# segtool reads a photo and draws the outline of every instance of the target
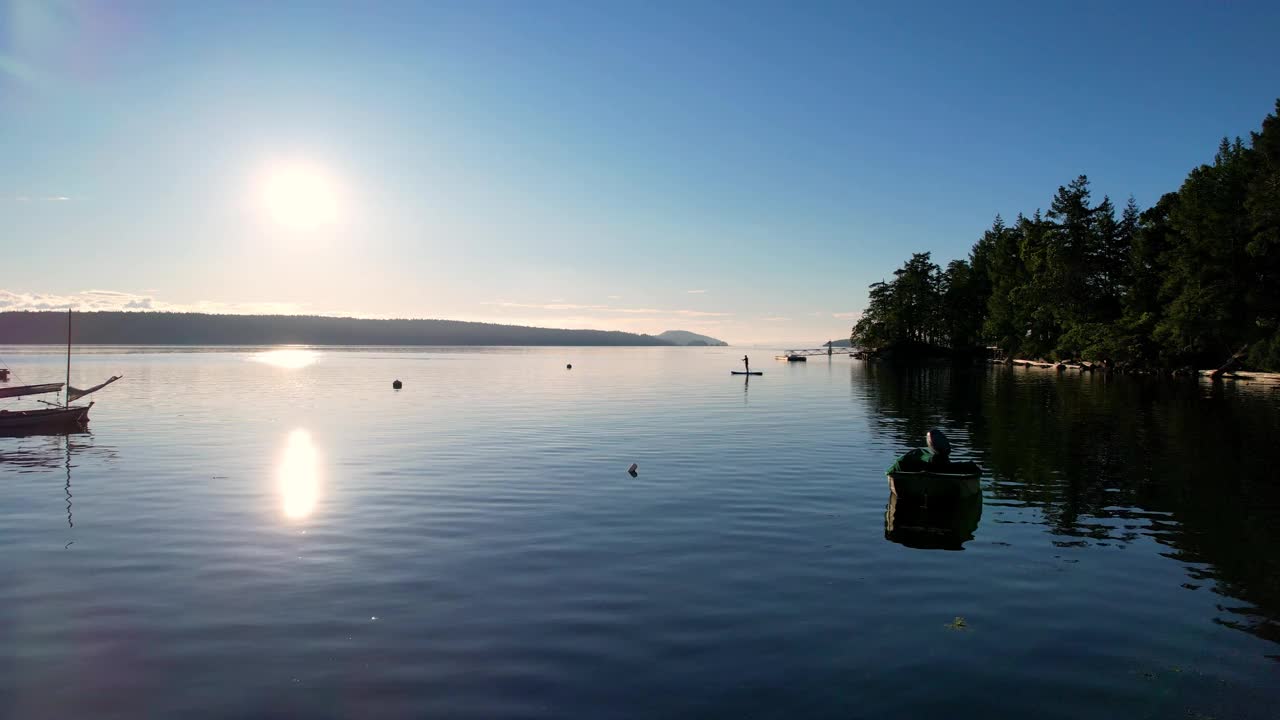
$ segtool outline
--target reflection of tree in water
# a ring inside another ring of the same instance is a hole
[[[1151,472],[1153,459],[1167,455],[1166,438],[1160,427],[1166,423],[1165,407],[1151,392],[1159,390],[1159,384],[1094,377],[1059,378],[1041,373],[1030,377],[1005,371],[992,373],[992,390],[983,397],[984,413],[990,420],[988,431],[975,438],[986,450],[986,461],[993,475],[992,495],[1041,507],[1049,524],[1060,534],[1102,539],[1133,540],[1136,535],[1110,522],[1093,522],[1087,519],[1131,519],[1115,508],[1138,506],[1147,510],[1168,510],[1164,496],[1169,488]]]
[[[928,427],[942,426],[987,469],[987,498],[1038,508],[1059,545],[1087,544],[1097,541],[1127,543],[1146,535],[1171,548],[1167,556],[1186,563],[1206,563],[1212,567],[1190,568],[1192,583],[1213,582],[1215,591],[1248,602],[1249,607],[1224,607],[1220,622],[1280,643],[1280,489],[1276,482],[1276,438],[1280,437],[1280,397],[1276,393],[1194,383],[1015,370],[953,371],[943,368],[899,369],[868,364],[864,377],[876,427],[906,447],[919,446]]]
[[[941,427],[956,439],[963,441],[975,430],[985,424],[980,400],[986,375],[943,367],[896,368],[880,363],[854,364],[855,381],[859,369],[865,374],[866,388],[873,421],[879,430],[892,436],[904,449],[923,446],[925,433],[931,428]],[[962,455],[968,452],[968,442],[957,443],[957,452]]]

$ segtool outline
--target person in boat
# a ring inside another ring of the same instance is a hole
[[[944,470],[949,468],[952,464],[950,460],[951,448],[948,438],[940,429],[934,428],[926,433],[926,449],[912,449],[897,459],[888,472],[898,471],[917,472],[925,470]]]
[[[743,358],[743,359],[745,371],[749,373],[750,372],[749,367],[749,359],[745,354]]]

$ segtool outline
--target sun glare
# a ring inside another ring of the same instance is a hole
[[[303,429],[295,429],[289,435],[278,466],[277,474],[283,514],[288,518],[296,520],[310,516],[319,499],[319,461],[317,451],[308,432]]]
[[[338,186],[334,178],[323,168],[312,164],[295,162],[277,165],[268,170],[263,177],[261,189],[261,201],[266,211],[275,223],[288,229],[303,230],[317,229],[334,223],[338,218],[341,200]]]
[[[249,360],[285,369],[299,369],[314,364],[319,358],[319,353],[311,350],[287,348],[257,352],[249,356]]]

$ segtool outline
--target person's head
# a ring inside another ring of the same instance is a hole
[[[940,429],[935,428],[928,431],[926,435],[926,442],[928,447],[933,454],[944,458],[949,456],[951,449],[949,441],[945,435]]]

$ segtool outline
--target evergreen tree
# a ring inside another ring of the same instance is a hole
[[[979,273],[968,260],[953,260],[943,273],[941,282],[942,312],[942,340],[948,347],[959,350],[973,348],[982,344],[983,321],[989,296],[989,281],[985,273]]]
[[[941,316],[942,298],[941,291],[942,275],[939,267],[930,260],[930,253],[915,253],[896,273],[893,281],[873,283],[870,287],[868,307],[852,331],[851,342],[862,347],[880,348],[896,344],[911,343],[929,344],[938,342],[943,324]]]
[[[1109,197],[1092,207],[1088,177],[1081,175],[1057,191],[1046,214],[1020,215],[1011,227],[999,215],[973,246],[968,259],[952,261],[943,273],[926,253],[915,253],[890,282],[873,284],[869,308],[853,334],[872,347],[904,342],[934,343],[959,348],[994,342],[1003,352],[1033,357],[1107,359],[1148,365],[1219,364],[1243,345],[1249,348],[1247,362],[1255,368],[1280,370],[1280,99],[1275,113],[1267,116],[1247,147],[1241,140],[1223,140],[1212,163],[1192,170],[1176,193],[1168,193],[1144,213],[1130,196],[1119,217]]]
[[[1250,134],[1253,154],[1253,176],[1248,186],[1245,205],[1250,221],[1251,238],[1245,247],[1258,282],[1248,290],[1246,301],[1254,318],[1257,336],[1248,356],[1255,366],[1280,368],[1280,100],[1276,100],[1276,114],[1268,115],[1263,121],[1261,131]]]
[[[1168,193],[1159,200],[1155,206],[1133,218],[1137,211],[1135,203],[1130,198],[1121,226],[1131,225],[1133,229],[1128,233],[1131,241],[1126,267],[1129,282],[1124,292],[1114,359],[1126,362],[1149,364],[1160,362],[1166,357],[1154,337],[1154,328],[1163,320],[1165,304],[1160,295],[1167,267],[1168,253],[1174,241],[1175,233],[1169,221],[1170,212],[1179,199],[1177,193]]]
[[[1168,253],[1162,297],[1168,302],[1167,313],[1155,330],[1156,337],[1170,353],[1201,364],[1227,357],[1252,333],[1246,305],[1246,285],[1255,281],[1245,249],[1250,241],[1250,223],[1244,202],[1250,178],[1250,156],[1238,137],[1233,144],[1224,138],[1212,165],[1205,165],[1192,171],[1178,193],[1178,201],[1171,209],[1169,221],[1177,236]]]
[[[1066,186],[1060,186],[1047,214],[1049,221],[1044,246],[1044,263],[1040,266],[1041,274],[1039,280],[1046,304],[1056,310],[1054,316],[1059,334],[1066,326],[1087,319],[1094,284],[1095,260],[1098,254],[1093,209],[1089,206],[1090,192],[1087,176],[1081,175]]]
[[[1018,215],[1013,228],[1006,227],[1001,216],[997,215],[992,226],[977,243],[973,251],[975,270],[980,267],[977,258],[983,257],[981,267],[985,267],[989,286],[987,311],[983,334],[1008,354],[1020,352],[1028,330],[1028,324],[1023,314],[1025,307],[1018,302],[1019,290],[1027,284],[1029,275],[1021,254],[1022,243],[1019,230],[1025,221],[1023,215]]]
[[[1065,259],[1070,253],[1062,248],[1054,225],[1043,218],[1038,209],[1030,219],[1021,216],[1018,230],[1021,257],[1026,266],[1027,276],[1026,282],[1011,293],[1011,301],[1017,309],[1016,315],[1026,332],[1018,350],[1023,354],[1039,357],[1049,356],[1056,348],[1062,332],[1062,320],[1073,316],[1073,311],[1063,296],[1070,283],[1067,273],[1069,263]]]

